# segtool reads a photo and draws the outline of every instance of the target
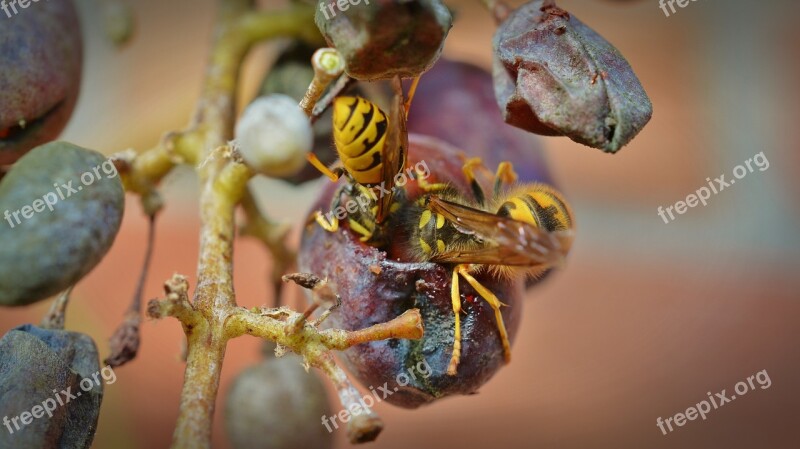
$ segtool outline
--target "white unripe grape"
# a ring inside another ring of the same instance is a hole
[[[281,94],[273,94],[256,99],[248,106],[237,123],[235,132],[237,147],[246,164],[259,173],[272,177],[284,178],[292,176],[301,170],[306,163],[306,157],[313,145],[313,132],[308,117],[291,97]]]

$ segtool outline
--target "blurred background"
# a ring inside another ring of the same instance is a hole
[[[634,141],[614,156],[559,138],[541,138],[551,169],[577,214],[578,238],[567,267],[530,292],[511,362],[475,396],[450,398],[413,412],[380,403],[375,407],[387,426],[372,448],[428,447],[665,448],[800,448],[800,348],[800,279],[800,201],[800,104],[796,82],[800,79],[798,3],[790,0],[763,2],[697,0],[667,18],[655,1],[562,0],[558,3],[622,50],[654,103],[654,119]],[[119,51],[105,41],[100,17],[83,3],[82,14],[86,53],[82,95],[64,139],[108,154],[129,148],[147,150],[166,132],[182,128],[190,116],[201,85],[215,15],[212,0],[135,1],[138,29],[132,44]],[[180,359],[184,334],[174,319],[143,323],[143,343],[137,360],[117,370],[117,383],[108,385],[94,448],[168,447],[177,414],[184,367]],[[109,337],[119,323],[135,285],[146,238],[146,221],[136,198],[130,195],[122,229],[108,257],[75,289],[66,328],[91,334],[106,357]],[[161,296],[163,282],[176,272],[195,278],[199,228],[196,179],[185,167],[170,175],[162,185],[167,205],[158,222],[154,259],[145,291],[147,299]],[[447,56],[490,68],[493,21],[476,1],[449,0],[457,19],[444,49]],[[256,241],[241,238],[234,253],[238,304],[249,307],[270,303],[270,257]],[[763,369],[773,383],[664,436],[655,421],[677,413]],[[754,173],[666,225],[656,210],[673,204],[707,183],[762,151],[770,166]],[[265,210],[291,223],[302,219],[322,181],[296,188],[258,179]],[[222,423],[223,399],[235,375],[260,359],[260,341],[245,336],[228,344],[214,431],[214,447],[229,448]],[[267,45],[254,50],[243,74],[242,105],[251,99],[276,47]],[[46,302],[25,308],[0,310],[0,333],[25,322],[38,322],[50,304]],[[337,447],[348,447],[344,431],[336,432]],[[284,3],[270,0],[263,6],[278,9]]]

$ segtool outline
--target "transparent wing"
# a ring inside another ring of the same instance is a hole
[[[474,249],[453,248],[439,253],[434,257],[434,261],[445,263],[463,263],[557,267],[562,265],[574,239],[573,230],[550,232],[529,224],[493,214],[445,200],[431,195],[429,203],[430,210],[442,215],[448,220],[462,233],[474,235],[488,244]]]

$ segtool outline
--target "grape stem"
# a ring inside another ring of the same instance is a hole
[[[419,311],[409,311],[392,321],[354,332],[335,329],[319,330],[317,321],[286,307],[248,310],[237,306],[233,286],[232,262],[236,207],[241,205],[247,217],[246,232],[262,240],[272,252],[276,270],[283,270],[294,264],[294,254],[283,242],[287,230],[264,217],[246,183],[255,174],[238,159],[231,147],[235,117],[235,101],[242,62],[253,44],[277,37],[291,37],[320,47],[324,43],[313,21],[314,8],[296,3],[282,12],[256,11],[252,0],[218,0],[219,13],[202,93],[189,126],[183,131],[168,133],[157,146],[140,154],[129,152],[116,155],[115,160],[126,190],[139,195],[146,213],[152,216],[162,207],[157,185],[178,164],[194,166],[200,181],[200,245],[196,286],[191,301],[187,278],[177,274],[165,283],[166,298],[149,302],[146,313],[152,318],[173,317],[179,320],[187,337],[186,366],[178,420],[174,431],[172,447],[182,449],[211,448],[211,428],[227,341],[246,334],[273,341],[301,355],[307,367],[314,366],[331,378],[346,408],[356,400],[357,392],[331,354],[331,350],[342,350],[356,344],[387,338],[420,338],[423,331]],[[350,420],[348,432],[353,442],[370,441],[381,431],[382,424],[375,413],[365,408],[359,418]],[[279,277],[276,271],[272,279],[279,284]]]

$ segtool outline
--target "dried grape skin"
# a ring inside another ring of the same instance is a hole
[[[27,305],[55,294],[74,284],[95,267],[109,250],[119,229],[124,211],[124,191],[116,171],[111,179],[102,168],[98,181],[93,169],[99,165],[110,163],[102,154],[64,142],[53,142],[33,149],[19,161],[0,183],[0,215],[7,210],[12,213],[39,200],[49,193],[61,190],[65,198],[59,198],[52,212],[46,206],[42,211],[33,213],[29,220],[19,213],[20,224],[13,217],[0,221],[0,296],[0,305],[7,306]],[[95,180],[89,185],[82,185],[80,176],[90,171]],[[81,188],[67,196],[65,188],[53,186],[67,184],[71,181],[73,189]]]

